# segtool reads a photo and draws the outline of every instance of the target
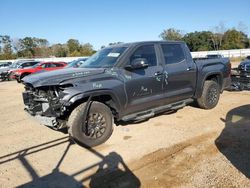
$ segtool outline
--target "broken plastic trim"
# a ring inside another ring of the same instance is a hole
[[[87,121],[87,117],[89,112],[89,110],[91,106],[92,100],[91,102],[92,96],[93,95],[90,95],[86,103],[86,106],[83,113],[83,119],[82,130],[84,133],[86,124]]]

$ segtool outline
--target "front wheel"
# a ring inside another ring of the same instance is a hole
[[[220,91],[218,83],[212,80],[206,80],[203,87],[202,95],[201,97],[197,99],[198,106],[203,109],[211,109],[215,107],[218,103],[220,96]]]
[[[10,73],[6,76],[6,80],[11,81],[15,80],[13,77],[13,73],[12,72]]]
[[[98,102],[93,102],[91,103],[89,111],[86,119],[87,119],[84,126],[83,127],[84,119],[84,112],[86,107],[86,103],[81,104],[73,110],[68,120],[68,131],[70,136],[78,143],[84,145],[82,146],[91,147],[96,146],[105,142],[111,135],[113,131],[113,116],[111,110],[105,104]]]

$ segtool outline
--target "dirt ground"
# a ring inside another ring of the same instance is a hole
[[[51,130],[50,128],[40,125],[29,117],[23,110],[22,96],[23,86],[14,82],[1,82],[0,87],[0,124],[1,128],[0,135],[0,187],[119,187],[218,187],[250,187],[250,92],[223,92],[219,104],[215,109],[207,111],[190,106],[184,108],[175,113],[159,115],[145,122],[120,126],[115,126],[113,134],[107,142],[100,146],[90,149],[83,148],[70,141],[67,134]]]

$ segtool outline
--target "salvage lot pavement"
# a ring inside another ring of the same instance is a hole
[[[2,82],[0,86],[0,124],[1,128],[0,137],[0,187],[28,186],[51,187],[103,187],[108,184],[112,187],[239,187],[250,187],[250,92],[224,92],[217,107],[208,111],[189,106],[182,109],[175,113],[161,115],[141,123],[116,126],[112,136],[106,143],[92,149],[85,149],[69,141],[67,134],[55,131],[40,125],[23,112],[23,106],[21,94],[23,86],[14,82]]]

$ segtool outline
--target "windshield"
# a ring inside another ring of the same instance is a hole
[[[106,48],[101,50],[96,53],[83,63],[80,67],[83,68],[109,68],[113,67],[117,60],[121,55],[127,48],[128,47],[114,47],[112,48]]]
[[[31,68],[35,68],[42,65],[42,63],[38,62],[38,63],[33,65],[32,67],[31,65]]]
[[[81,65],[88,59],[86,58],[81,58],[83,59],[74,60],[68,64],[65,68],[75,67],[74,68],[80,67],[80,65]]]
[[[10,68],[16,68],[21,64],[17,63],[13,63],[13,64],[8,67]]]

